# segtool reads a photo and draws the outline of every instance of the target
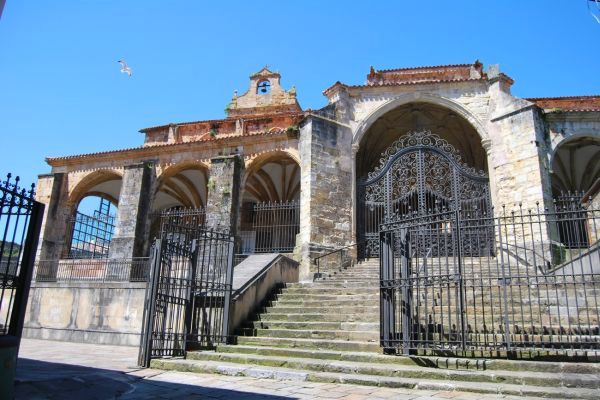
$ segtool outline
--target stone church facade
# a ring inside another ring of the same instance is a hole
[[[227,118],[167,124],[143,129],[144,143],[140,147],[87,154],[47,158],[52,171],[39,177],[37,198],[47,205],[38,257],[39,261],[66,257],[72,236],[69,223],[83,198],[96,195],[111,203],[117,210],[105,257],[120,259],[148,256],[152,237],[157,234],[156,214],[171,209],[205,209],[207,228],[226,229],[238,238],[239,246],[259,240],[252,234],[251,209],[258,204],[298,204],[298,228],[292,251],[301,264],[301,280],[310,278],[311,260],[319,253],[363,240],[369,228],[361,209],[366,207],[364,183],[377,172],[390,148],[400,149],[404,140],[433,140],[472,174],[486,178],[484,204],[489,214],[506,204],[553,209],[553,198],[565,191],[582,192],[594,197],[600,172],[600,96],[521,99],[510,94],[513,80],[494,65],[485,68],[478,60],[472,64],[378,70],[371,68],[364,85],[348,85],[337,82],[323,92],[330,104],[319,110],[303,110],[297,101],[295,88],[284,90],[278,73],[265,68],[251,76],[248,92],[234,96],[226,109]],[[406,211],[430,208],[437,201],[448,205],[453,195],[433,201],[428,193],[420,193],[417,200],[407,200]],[[406,183],[418,178],[407,175]]]

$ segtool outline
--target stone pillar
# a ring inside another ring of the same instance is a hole
[[[211,160],[210,175],[208,186],[208,195],[206,209],[206,228],[220,230],[228,229],[233,236],[237,236],[240,216],[241,196],[241,182],[242,172],[244,165],[242,160],[239,155],[226,156],[216,157]]]
[[[71,215],[71,206],[68,200],[68,177],[67,173],[53,173],[55,174],[39,175],[38,180],[36,198],[39,202],[46,204],[43,222],[41,229],[41,238],[38,250],[37,260],[58,260],[61,256],[65,246],[65,239],[68,235],[67,228],[67,224],[68,220]]]
[[[138,164],[125,166],[118,206],[118,211],[114,236],[110,242],[109,259],[129,259],[133,257],[143,257],[148,256],[149,244],[150,212],[154,196],[156,181],[156,174],[154,162],[148,161]]]
[[[301,165],[301,175],[300,250],[302,258],[300,270],[300,280],[311,280],[311,258],[325,250],[339,247],[352,243],[352,201],[353,197],[352,166],[352,134],[350,129],[344,125],[309,115],[301,127],[299,146]]]

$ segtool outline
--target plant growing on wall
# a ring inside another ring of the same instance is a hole
[[[216,181],[214,177],[210,177],[208,181],[207,186],[208,191],[213,191],[216,185]]]
[[[297,134],[299,131],[299,127],[296,125],[291,125],[287,127],[286,132],[289,134]]]

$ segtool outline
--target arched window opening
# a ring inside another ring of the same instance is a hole
[[[584,202],[584,198],[589,191],[600,178],[600,138],[584,136],[573,138],[562,143],[557,147],[552,159],[552,187],[557,224],[557,232],[559,240],[566,248],[573,249],[587,248],[592,240],[596,237],[596,228],[591,226],[588,220],[588,211]]]
[[[97,195],[90,195],[83,198],[79,203],[77,209],[70,221],[70,228],[67,230],[70,234],[65,256],[67,258],[92,259],[101,258],[107,258],[109,254],[110,243],[113,237],[117,212],[117,208],[116,204],[105,196]]]

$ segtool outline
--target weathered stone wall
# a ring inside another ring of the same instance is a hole
[[[247,321],[249,316],[258,309],[279,284],[298,282],[299,276],[299,270],[298,263],[285,256],[273,254],[261,254],[259,255],[252,255],[235,267],[232,287],[233,291],[232,302],[230,312],[229,331],[232,335],[243,323]]]
[[[522,204],[526,208],[536,208],[537,202],[543,207],[551,203],[551,195],[548,163],[544,161],[547,150],[543,123],[537,109],[532,106],[494,119],[492,123],[496,125],[496,135],[492,138],[491,157],[492,163],[490,167],[494,169],[495,187],[495,206]]]
[[[154,162],[145,162],[138,164],[126,166],[119,200],[115,232],[111,242],[109,257],[115,259],[127,259],[133,257],[147,256],[149,245],[149,240],[148,236],[150,227],[149,215],[152,208],[152,201],[154,197],[156,178]]]
[[[352,134],[350,128],[316,117],[308,117],[301,128],[299,149],[301,161],[301,186],[300,241],[302,260],[300,279],[308,279],[310,274],[310,257],[320,250],[347,245],[352,241],[352,201],[353,197],[352,154]]]
[[[63,249],[66,233],[67,221],[71,214],[70,205],[68,199],[69,194],[67,174],[63,173],[54,173],[56,174],[40,175],[38,180],[36,200],[46,205],[44,213],[44,217],[41,229],[41,237],[39,243],[37,258],[39,260],[54,259],[60,258]]]
[[[243,163],[240,156],[234,155],[214,158],[211,160],[210,175],[208,186],[208,196],[206,210],[206,227],[218,230],[228,229],[232,235],[236,235],[239,224],[241,199],[241,182]]]
[[[135,346],[139,345],[146,287],[146,283],[92,283],[78,282],[52,283],[32,282],[24,326],[23,337],[66,341]]]

